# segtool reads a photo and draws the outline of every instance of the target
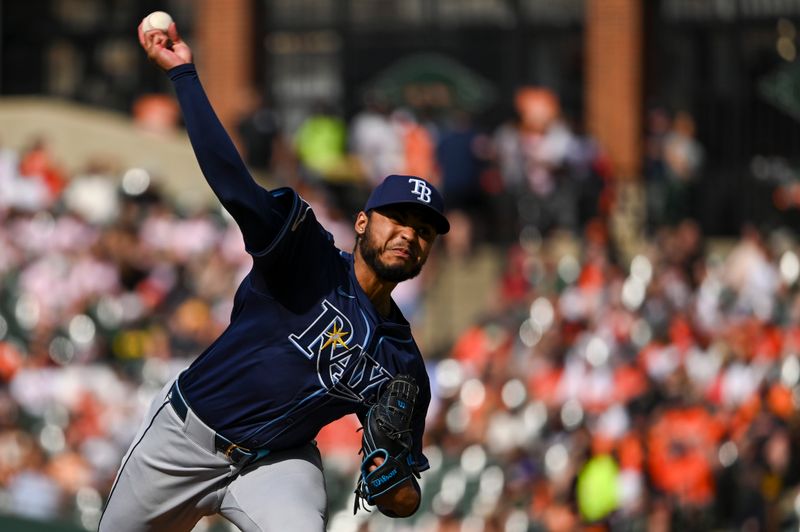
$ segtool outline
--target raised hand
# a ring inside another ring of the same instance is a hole
[[[166,71],[171,69],[179,65],[192,62],[192,53],[190,47],[179,36],[176,25],[173,21],[169,26],[166,32],[156,29],[154,29],[144,32],[142,22],[138,27],[138,32],[139,42],[147,54],[148,58],[158,66]]]

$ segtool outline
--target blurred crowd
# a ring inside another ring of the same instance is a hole
[[[487,131],[463,111],[440,114],[393,108],[374,94],[348,124],[322,105],[289,137],[272,109],[258,109],[236,130],[249,165],[268,180],[297,187],[344,250],[353,247],[352,218],[373,185],[386,173],[413,173],[432,178],[444,191],[454,229],[441,240],[421,277],[400,285],[395,296],[414,328],[431,374],[433,399],[427,422],[425,452],[433,467],[422,476],[423,504],[413,519],[392,521],[376,513],[352,515],[352,495],[358,466],[356,422],[348,417],[320,433],[330,499],[330,531],[404,530],[514,532],[537,530],[783,530],[800,524],[800,429],[797,412],[800,399],[800,266],[794,234],[747,228],[727,246],[712,245],[695,222],[679,211],[686,184],[700,177],[703,156],[688,115],[652,115],[645,170],[649,236],[632,252],[622,249],[609,231],[614,194],[613,169],[599,145],[563,115],[556,96],[543,88],[518,91],[515,117]],[[0,151],[0,511],[41,520],[66,519],[93,530],[117,468],[153,395],[227,326],[233,292],[251,265],[235,223],[216,207],[186,211],[174,206],[144,169],[119,169],[88,161],[85,171],[66,176],[40,139],[23,151]]]

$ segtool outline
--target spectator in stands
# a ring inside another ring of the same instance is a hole
[[[514,126],[507,125],[497,133],[495,140],[498,146],[501,173],[506,187],[514,191],[518,199],[520,225],[534,225],[541,232],[546,232],[554,228],[562,228],[572,231],[577,231],[577,195],[568,168],[568,157],[573,148],[574,136],[561,119],[559,99],[551,90],[537,87],[526,87],[517,92],[514,101],[519,120]]]
[[[691,192],[700,176],[704,159],[704,149],[696,137],[696,131],[694,119],[691,114],[686,111],[680,111],[673,117],[671,129],[663,138],[663,155],[668,185],[666,212],[668,222],[675,223],[695,213],[692,203],[693,199]]]
[[[400,173],[403,163],[403,140],[398,129],[394,126],[390,117],[391,113],[390,105],[381,93],[374,91],[365,93],[364,106],[353,118],[350,124],[349,133],[350,150],[358,159],[371,187],[375,187],[386,175]]]
[[[237,125],[237,131],[243,144],[243,150],[248,167],[261,174],[269,172],[272,167],[273,155],[281,133],[280,122],[277,111],[270,106],[265,97],[256,94],[253,98],[252,109],[247,111]]]
[[[46,204],[50,205],[57,200],[66,184],[66,179],[64,173],[55,161],[51,152],[44,138],[40,137],[35,139],[29,147],[23,154],[20,160],[19,173],[25,178],[37,181],[43,185],[47,191]]]

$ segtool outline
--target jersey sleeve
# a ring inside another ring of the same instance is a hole
[[[311,304],[327,292],[336,281],[341,262],[331,234],[318,222],[310,205],[291,188],[279,188],[271,192],[273,199],[285,215],[270,242],[258,251],[248,249],[254,260],[251,278],[253,289],[265,295],[269,295],[288,307],[299,308]]]
[[[333,237],[318,223],[310,205],[291,188],[281,188],[273,190],[271,194],[278,210],[284,214],[280,220],[280,224],[269,244],[265,247],[257,251],[249,250],[259,266],[269,268],[277,262],[288,265],[302,261],[306,263],[318,262],[320,252],[323,247],[333,248]]]
[[[169,70],[168,75],[173,83],[191,144],[201,170],[211,188],[221,203],[234,219],[241,229],[248,252],[252,254],[260,252],[269,246],[283,226],[288,214],[285,203],[276,201],[275,196],[255,182],[213,109],[200,82],[194,64],[184,64]]]

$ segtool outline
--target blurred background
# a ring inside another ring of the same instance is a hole
[[[207,92],[256,178],[266,186],[292,185],[308,200],[343,250],[353,247],[352,220],[374,184],[389,172],[423,175],[442,188],[453,230],[435,248],[424,274],[394,291],[427,360],[434,394],[424,448],[433,468],[423,475],[423,506],[412,519],[394,521],[351,509],[358,464],[357,420],[345,417],[318,435],[326,466],[332,531],[520,532],[535,531],[799,530],[800,524],[800,303],[798,255],[800,72],[797,54],[800,0],[0,0],[0,529],[6,531],[93,531],[118,465],[154,393],[207,346],[227,324],[234,290],[251,265],[236,227],[213,199],[194,160],[169,83],[141,52],[134,29],[151,10],[169,11],[192,48]],[[196,531],[231,531],[221,518],[199,522]]]

